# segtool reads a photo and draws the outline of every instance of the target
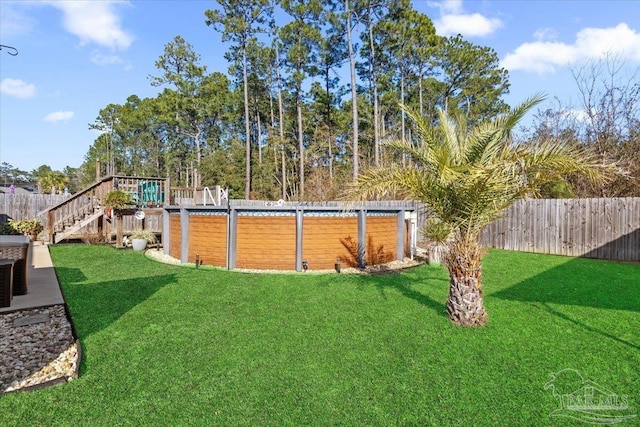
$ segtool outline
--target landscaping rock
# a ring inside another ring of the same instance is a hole
[[[79,358],[80,352],[69,322],[63,305],[12,312],[0,315],[0,370],[0,393],[68,381],[77,377]]]

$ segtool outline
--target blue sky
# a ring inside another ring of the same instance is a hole
[[[166,44],[178,34],[192,44],[209,71],[227,72],[228,65],[223,57],[226,48],[221,42],[220,35],[204,24],[204,10],[217,6],[215,1],[196,0],[72,1],[16,1],[0,0],[0,44],[16,47],[20,54],[10,56],[7,49],[0,50],[0,161],[30,172],[44,163],[59,171],[66,166],[80,166],[89,147],[98,135],[87,126],[94,121],[100,109],[111,103],[123,103],[130,94],[146,97],[156,96],[158,89],[150,86],[148,76],[157,74],[154,64]],[[601,58],[608,54],[624,59],[631,70],[640,68],[640,1],[620,1],[534,0],[506,1],[436,1],[414,0],[414,7],[434,20],[439,35],[462,33],[471,42],[492,47],[510,73],[511,91],[506,101],[512,105],[539,91],[551,98],[556,96],[568,103],[576,102],[578,93],[570,71],[586,61]]]

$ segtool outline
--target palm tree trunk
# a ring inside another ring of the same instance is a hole
[[[483,294],[481,284],[482,269],[480,249],[476,241],[467,242],[459,237],[449,245],[449,252],[445,259],[450,278],[449,296],[446,306],[448,314],[452,322],[464,326],[483,326],[487,321],[487,316],[484,306]]]

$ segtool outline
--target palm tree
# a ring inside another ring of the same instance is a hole
[[[69,178],[63,173],[59,171],[51,171],[41,176],[40,176],[37,182],[39,188],[39,192],[44,193],[49,193],[53,194],[56,190],[60,191],[64,189],[69,180]]]
[[[568,174],[582,174],[595,183],[602,183],[613,171],[613,166],[600,164],[595,157],[580,147],[564,145],[561,141],[548,140],[525,143],[512,140],[512,130],[528,111],[544,99],[539,95],[531,98],[501,116],[467,129],[468,119],[463,115],[452,117],[441,111],[436,127],[429,124],[419,115],[403,107],[414,126],[417,142],[391,142],[389,146],[409,155],[412,160],[407,167],[399,165],[366,170],[348,191],[346,197],[352,200],[364,200],[391,194],[419,200],[428,206],[430,213],[424,232],[427,237],[439,234],[445,247],[444,261],[450,276],[449,296],[446,306],[450,319],[457,324],[468,326],[480,326],[486,324],[487,316],[483,303],[481,250],[478,239],[483,228],[500,216],[503,210],[519,199],[537,195],[540,187],[546,183],[560,180]]]

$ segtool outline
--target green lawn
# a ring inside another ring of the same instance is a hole
[[[398,274],[363,276],[328,274],[252,274],[180,267],[157,263],[136,252],[97,246],[72,245],[51,247],[52,256],[84,351],[80,378],[68,384],[31,392],[6,395],[0,398],[0,426],[123,425],[212,425],[237,426],[368,425],[507,426],[586,425],[580,422],[549,417],[560,405],[545,386],[552,373],[571,368],[606,389],[628,397],[629,409],[614,414],[640,416],[640,265],[500,251],[491,251],[484,260],[484,283],[489,322],[483,329],[466,329],[451,324],[444,311],[448,282],[444,269],[424,266]],[[638,425],[639,417],[620,425]]]

